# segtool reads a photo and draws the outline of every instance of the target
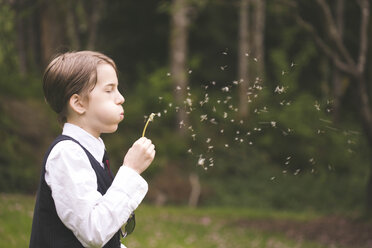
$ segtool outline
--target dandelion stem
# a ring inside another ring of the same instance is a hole
[[[151,113],[145,125],[143,130],[142,137],[146,136],[145,135],[146,130],[149,123],[149,122],[153,121],[153,119],[155,115],[154,113]]]

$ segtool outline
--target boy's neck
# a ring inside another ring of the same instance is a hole
[[[67,122],[68,123],[76,126],[84,130],[84,131],[88,133],[97,139],[99,139],[101,134],[101,133],[93,131],[94,130],[89,130],[83,123],[82,121],[78,121],[70,119],[68,119]]]

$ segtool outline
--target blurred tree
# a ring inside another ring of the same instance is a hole
[[[239,115],[242,119],[246,119],[248,117],[249,113],[248,101],[249,97],[247,94],[251,82],[256,80],[263,81],[264,73],[264,51],[265,49],[264,42],[266,9],[264,0],[241,0],[239,10],[240,10],[239,19],[239,31],[238,72],[238,77],[240,82],[239,97]],[[252,60],[248,60],[249,56],[253,58]],[[249,21],[251,17],[252,21]]]
[[[247,96],[249,85],[249,65],[247,56],[250,51],[249,32],[249,12],[250,0],[241,0],[239,10],[240,10],[239,21],[239,37],[238,42],[239,40],[238,61],[238,76],[240,84],[239,87],[239,114],[240,118],[245,119],[248,117],[249,110],[248,105],[248,94]]]
[[[344,42],[342,29],[344,20],[341,12],[344,10],[342,1],[336,1],[337,10],[336,14],[332,14],[332,9],[329,2],[325,0],[316,0],[323,17],[321,18],[325,20],[324,31],[316,26],[313,21],[306,20],[300,13],[301,3],[294,1],[287,1],[290,5],[294,7],[297,21],[311,33],[320,48],[332,61],[337,69],[346,74],[355,85],[356,91],[357,106],[356,111],[359,115],[365,136],[372,150],[372,112],[369,87],[367,85],[368,80],[366,70],[368,43],[371,32],[368,28],[370,20],[370,4],[369,0],[356,0],[355,2],[360,9],[358,28],[353,27],[351,35],[355,37],[359,37],[359,43],[357,43],[357,48],[351,46]],[[372,215],[372,156],[370,159],[370,170],[369,179],[366,188],[366,211],[368,215]],[[338,97],[343,86],[341,80],[336,80],[334,88]],[[348,89],[353,91],[353,87]],[[347,9],[352,11],[352,8]]]
[[[175,91],[175,97],[176,103],[179,108],[177,116],[177,123],[188,123],[188,119],[186,111],[183,107],[183,102],[186,98],[186,89],[188,85],[187,60],[188,47],[187,43],[188,37],[188,30],[190,21],[189,16],[190,7],[188,1],[189,0],[173,0],[171,8],[171,23],[170,46],[170,57],[171,77],[174,85]],[[179,129],[182,134],[184,133],[184,129]]]

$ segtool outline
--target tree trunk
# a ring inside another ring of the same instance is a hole
[[[15,24],[17,36],[16,44],[18,57],[19,61],[19,71],[21,75],[25,75],[27,72],[27,58],[26,54],[25,33],[25,20],[24,16],[22,12],[24,11],[24,5],[22,0],[16,0],[14,4],[16,13],[15,18],[16,23]]]
[[[239,27],[239,43],[238,66],[238,73],[240,82],[239,95],[239,115],[241,119],[247,119],[249,113],[248,96],[247,96],[249,85],[249,64],[247,55],[250,51],[249,50],[250,46],[249,39],[249,8],[250,0],[241,0],[240,4]]]
[[[188,205],[191,207],[197,207],[199,200],[201,192],[201,186],[200,182],[199,177],[196,173],[192,173],[189,175],[189,179],[191,188],[191,192],[189,198]]]
[[[372,147],[372,113],[369,100],[366,89],[366,85],[363,77],[360,77],[358,81],[358,98],[360,102],[360,109],[359,107],[360,112],[359,112],[361,117],[363,130],[364,130],[365,136],[370,147]],[[372,155],[370,158],[369,172],[369,176],[368,181],[366,187],[366,214],[372,218]]]
[[[188,80],[186,71],[186,67],[188,48],[187,44],[188,36],[188,29],[189,25],[188,10],[187,0],[173,0],[171,10],[171,23],[170,46],[170,54],[171,78],[174,85],[175,91],[175,96],[176,104],[179,108],[177,114],[177,119],[178,123],[183,122],[186,126],[188,122],[186,111],[183,107],[183,102],[186,98],[186,89],[188,85]],[[186,133],[184,128],[179,129],[181,134]]]
[[[253,36],[253,48],[254,56],[257,60],[256,64],[257,63],[255,72],[259,78],[263,79],[264,75],[264,34],[265,30],[266,6],[265,0],[255,0],[254,5],[255,5],[254,18],[254,24],[252,38]]]
[[[334,99],[333,104],[333,118],[334,122],[338,122],[339,116],[340,115],[341,99],[344,94],[346,89],[341,72],[340,71],[337,67],[338,66],[333,65],[332,82],[332,94]],[[335,20],[336,22],[336,26],[340,35],[340,39],[344,40],[343,39],[344,23],[344,0],[337,0],[335,9],[336,11],[336,16]]]
[[[64,44],[65,39],[62,25],[63,25],[63,21],[61,21],[58,4],[47,1],[43,1],[42,4],[40,16],[41,45],[42,60],[45,67],[49,61],[55,53],[60,52],[61,44]]]
[[[90,50],[94,50],[96,45],[97,31],[99,22],[101,17],[101,13],[103,6],[104,2],[101,0],[94,0],[92,4],[92,9],[90,14],[90,18],[88,22],[89,23],[88,32],[88,36],[87,49]]]

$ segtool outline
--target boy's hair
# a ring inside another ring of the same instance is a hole
[[[102,63],[106,63],[112,66],[117,73],[117,68],[113,60],[102,53],[90,51],[80,51],[78,52],[69,52],[57,55],[48,65],[45,71],[43,79],[43,88],[45,99],[51,107],[58,115],[58,119],[61,123],[65,123],[67,120],[67,104],[71,96],[75,94],[81,94],[84,96],[95,87],[97,80],[97,66]]]

